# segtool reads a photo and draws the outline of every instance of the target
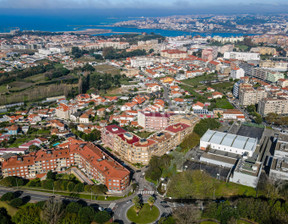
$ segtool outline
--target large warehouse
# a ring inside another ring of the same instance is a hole
[[[205,150],[209,147],[216,150],[224,151],[237,154],[242,155],[246,154],[247,156],[251,157],[256,148],[257,144],[257,139],[255,138],[251,138],[233,134],[221,132],[210,130],[208,130],[202,137],[200,140],[200,149]]]

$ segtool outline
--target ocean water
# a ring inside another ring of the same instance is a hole
[[[151,32],[165,36],[195,35],[208,36],[206,35],[212,36],[217,35],[225,37],[236,36],[240,36],[243,34],[223,33],[199,33],[153,29],[143,29],[120,27],[112,27],[111,25],[117,22],[121,21],[138,19],[142,16],[161,16],[161,13],[152,12],[148,11],[141,14],[128,10],[111,10],[107,11],[91,10],[10,10],[0,9],[0,32],[9,32],[11,29],[20,28],[20,30],[27,30],[50,31],[56,32],[57,31],[66,31],[81,30],[89,28],[102,29],[108,29],[113,31],[111,32],[122,33],[151,33]],[[102,35],[112,35],[116,33],[107,33]]]

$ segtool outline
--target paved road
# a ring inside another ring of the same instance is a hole
[[[167,214],[171,214],[171,208],[167,205],[163,207],[161,203],[162,199],[159,197],[155,191],[155,187],[145,180],[144,175],[143,175],[147,168],[142,168],[141,172],[135,172],[134,177],[135,181],[138,182],[139,186],[135,193],[125,198],[113,201],[102,201],[94,200],[80,199],[85,201],[88,205],[92,204],[94,205],[96,204],[104,208],[108,208],[111,203],[115,205],[113,209],[114,215],[114,220],[121,220],[123,224],[130,224],[131,222],[127,219],[126,215],[126,211],[133,205],[132,200],[137,194],[141,194],[144,202],[146,202],[151,195],[155,195],[156,197],[155,205],[159,208],[160,212],[160,217],[163,213]],[[21,191],[21,198],[26,197],[32,202],[44,201],[49,199],[49,197],[53,196],[53,193],[47,193],[30,190],[23,189],[11,188],[0,187],[0,196],[8,192],[12,192]],[[76,200],[74,201],[80,200],[75,198],[75,199],[68,197],[57,195],[59,197],[63,199]]]

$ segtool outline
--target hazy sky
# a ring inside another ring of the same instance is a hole
[[[265,5],[274,8],[280,8],[284,6],[288,6],[288,0],[223,0],[157,0],[104,0],[0,0],[0,8],[42,8],[46,9],[51,8],[53,9],[58,8],[164,8],[192,8],[220,6],[234,5],[246,7],[251,6],[257,8],[257,5]]]

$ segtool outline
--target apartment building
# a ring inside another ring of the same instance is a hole
[[[111,192],[120,192],[126,189],[129,184],[130,178],[129,180],[130,173],[128,170],[99,148],[92,143],[84,143],[77,142],[67,145],[67,148],[62,148],[54,150],[41,150],[37,152],[22,156],[15,156],[5,160],[2,164],[3,177],[12,176],[17,176],[25,178],[33,178],[37,177],[37,174],[46,173],[50,170],[58,172],[62,172],[73,165],[81,169],[90,179],[94,179],[107,186],[108,190]]]
[[[101,137],[102,143],[103,143],[105,147],[109,147],[110,149],[114,149],[114,139],[115,139],[117,135],[125,133],[127,131],[122,128],[116,125],[110,125],[105,127],[104,127],[101,132]]]
[[[186,51],[182,51],[175,49],[168,49],[170,50],[165,50],[161,51],[161,54],[159,54],[163,57],[173,59],[177,59],[184,58],[188,57],[188,55]]]
[[[260,100],[258,106],[258,112],[263,116],[265,116],[270,113],[283,114],[288,114],[288,99],[282,98],[263,98],[265,99]]]
[[[165,129],[169,124],[170,117],[174,114],[156,112],[142,111],[138,111],[138,124],[144,128],[144,129],[153,130],[158,130]]]
[[[288,135],[286,134],[276,134],[274,140],[278,139],[276,144],[273,158],[270,171],[268,176],[274,180],[288,180]]]
[[[260,60],[260,54],[258,53],[241,52],[240,52],[225,52],[224,54],[224,58],[227,59],[234,59],[238,60],[247,61],[256,60],[256,61]]]
[[[177,142],[176,141],[177,139],[173,137],[173,135],[168,132],[164,131],[163,131],[156,133],[148,138],[156,142],[157,142],[157,146],[153,154],[157,156],[161,156],[172,149],[176,146],[177,146]]]
[[[183,123],[176,123],[178,124],[174,124],[169,126],[164,130],[172,134],[175,139],[176,146],[180,144],[188,134],[192,132],[194,127]]]
[[[239,79],[243,77],[244,77],[245,73],[245,72],[242,68],[236,67],[235,67],[231,68],[230,78],[231,77],[233,79]]]
[[[260,100],[267,97],[268,93],[266,92],[264,88],[260,88],[260,87],[256,89],[252,88],[252,85],[248,84],[240,84],[239,93],[239,101],[240,105],[246,106],[251,105],[258,104]]]
[[[69,119],[71,115],[77,111],[77,108],[69,105],[63,104],[65,103],[60,103],[58,107],[56,108],[55,113],[56,111],[56,116],[62,119]]]
[[[114,146],[113,150],[118,154],[124,159],[132,163],[137,163],[148,164],[151,157],[151,152],[155,150],[157,146],[156,142],[152,140],[148,139],[141,139],[137,136],[131,133],[127,132],[117,135],[114,141]]]

